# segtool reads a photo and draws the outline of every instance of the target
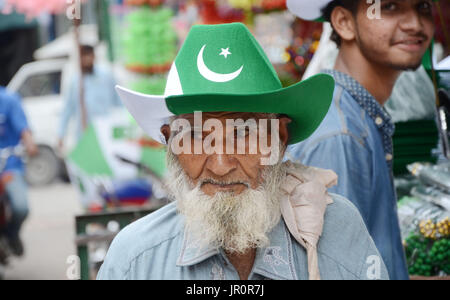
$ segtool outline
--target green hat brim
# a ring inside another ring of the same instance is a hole
[[[320,74],[286,88],[266,93],[242,95],[218,94],[202,94],[170,96],[165,99],[167,107],[173,114],[178,115],[194,113],[195,111],[210,112],[245,112],[286,114],[292,121],[289,125],[289,131],[290,135],[289,144],[294,144],[302,141],[306,139],[316,130],[323,120],[327,113],[331,104],[334,90],[335,82],[332,76],[324,74]]]

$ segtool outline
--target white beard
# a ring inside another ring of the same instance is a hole
[[[220,192],[211,197],[201,192],[200,185],[193,187],[193,185],[181,167],[176,156],[170,150],[167,157],[168,175],[167,185],[172,196],[177,202],[177,210],[184,216],[187,230],[193,236],[197,246],[204,247],[210,246],[223,249],[229,253],[243,253],[252,248],[263,248],[268,246],[270,241],[267,235],[279,222],[281,217],[280,200],[280,185],[285,176],[285,171],[281,160],[277,165],[264,167],[263,176],[264,182],[256,189],[250,188],[238,195],[226,192]]]

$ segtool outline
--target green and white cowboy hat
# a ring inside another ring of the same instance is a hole
[[[320,21],[320,22],[324,21],[324,16],[323,18],[322,10],[330,3],[337,0],[287,0],[287,6],[291,13],[302,19],[306,20],[315,21]],[[434,3],[440,0],[433,0]]]
[[[334,80],[330,75],[320,74],[287,88],[283,88],[277,74],[260,46],[244,24],[238,23],[215,25],[197,25],[192,28],[169,73],[164,96],[142,94],[118,86],[117,90],[126,107],[146,133],[155,140],[166,143],[160,131],[161,126],[168,123],[170,116],[192,113],[196,111],[207,112],[245,112],[286,114],[293,120],[289,125],[290,143],[297,143],[306,139],[315,131],[327,113],[331,103],[334,89]]]

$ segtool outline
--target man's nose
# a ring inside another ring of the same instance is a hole
[[[227,175],[236,169],[237,162],[236,159],[229,155],[225,154],[213,154],[208,157],[206,164],[206,168],[212,173],[217,176],[222,177]]]
[[[423,28],[423,25],[421,19],[419,15],[415,10],[411,9],[405,14],[400,22],[400,28],[404,31],[415,33],[421,32]]]

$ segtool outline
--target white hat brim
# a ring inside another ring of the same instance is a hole
[[[169,123],[169,118],[175,115],[169,111],[166,105],[165,96],[152,95],[148,95],[136,92],[133,91],[120,86],[116,86],[116,90],[118,94],[125,106],[134,118],[138,124],[145,132],[151,138],[163,144],[166,144],[165,138],[160,131],[161,127],[162,126]]]
[[[328,5],[333,0],[287,0],[287,6],[290,11],[298,17],[305,20],[316,20],[322,16],[322,9]]]

